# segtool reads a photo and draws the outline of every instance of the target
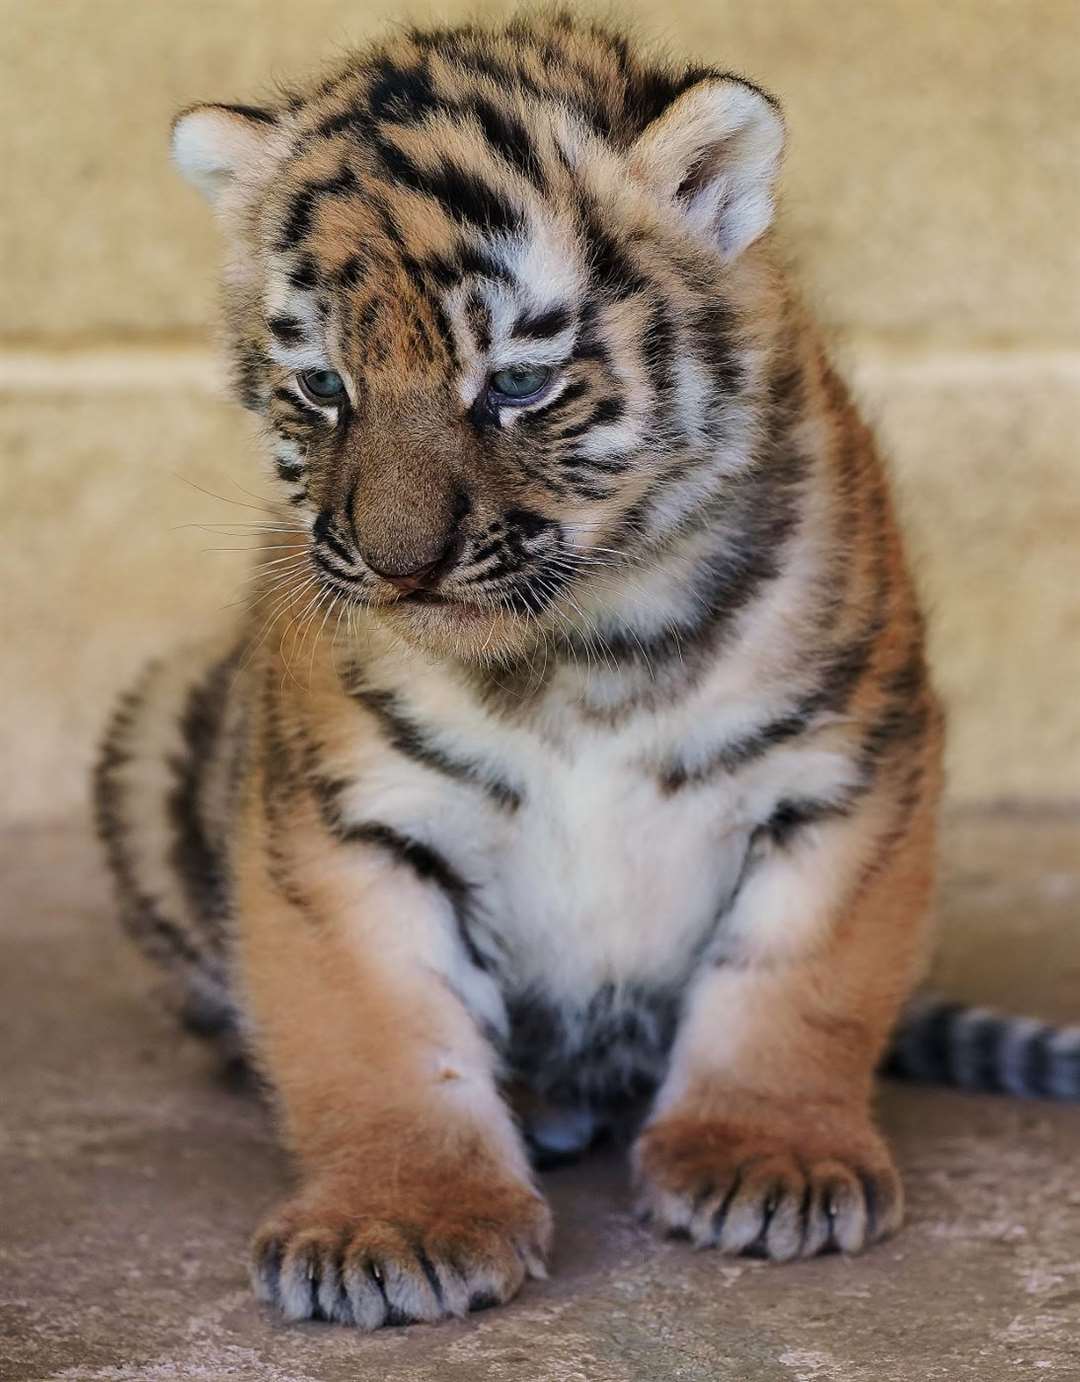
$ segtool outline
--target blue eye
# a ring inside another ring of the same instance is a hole
[[[488,387],[494,403],[517,404],[530,401],[542,392],[554,376],[554,370],[545,366],[515,365],[493,372],[489,379]]]
[[[337,371],[327,370],[310,370],[297,374],[296,378],[302,392],[313,402],[321,406],[337,406],[345,400],[347,396],[343,379]]]

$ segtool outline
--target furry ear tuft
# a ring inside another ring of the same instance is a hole
[[[261,166],[277,122],[272,112],[258,108],[238,105],[200,104],[181,111],[172,125],[171,146],[173,159],[182,174],[216,208],[225,191],[245,169],[256,170]]]
[[[705,78],[685,91],[642,132],[630,151],[632,170],[664,201],[676,204],[695,233],[714,244],[728,260],[735,258],[765,231],[774,217],[773,189],[784,144],[783,118],[774,103],[756,87],[732,77]]]

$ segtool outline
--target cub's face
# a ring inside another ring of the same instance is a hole
[[[757,386],[752,339],[754,270],[741,255],[771,219],[770,187],[781,141],[780,119],[760,92],[726,78],[671,76],[623,66],[622,88],[571,101],[571,78],[548,63],[549,92],[507,67],[505,83],[493,84],[490,65],[524,51],[532,37],[490,39],[486,70],[471,49],[419,35],[362,59],[281,111],[199,106],[176,122],[176,161],[216,205],[229,238],[228,323],[241,397],[265,418],[284,495],[310,540],[310,559],[320,581],[341,599],[372,607],[407,639],[468,658],[505,657],[544,637],[601,622],[614,567],[662,540],[732,464]],[[591,32],[566,51],[567,72],[598,71],[613,42]]]

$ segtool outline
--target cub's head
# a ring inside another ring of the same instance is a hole
[[[772,219],[772,186],[784,136],[776,107],[749,83],[703,69],[670,69],[639,58],[620,35],[559,17],[492,30],[471,27],[409,34],[352,58],[337,74],[268,108],[202,104],[180,115],[173,130],[174,160],[216,208],[228,241],[227,320],[239,396],[266,421],[284,496],[310,538],[310,557],[323,583],[343,598],[374,608],[410,640],[469,657],[505,656],[561,629],[583,630],[608,618],[618,564],[638,562],[666,541],[747,457],[776,283],[757,241]]]

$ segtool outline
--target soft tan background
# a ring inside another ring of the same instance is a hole
[[[621,7],[678,50],[747,72],[783,98],[792,136],[786,175],[786,234],[809,291],[890,451],[933,615],[935,663],[952,712],[950,788],[954,802],[1080,799],[1080,12],[1076,0],[639,0]],[[244,554],[206,549],[242,546],[249,540],[182,526],[258,517],[191,487],[197,484],[240,502],[261,487],[246,420],[215,397],[217,373],[210,347],[217,248],[208,212],[168,169],[165,136],[173,110],[196,99],[253,100],[272,78],[307,70],[350,38],[361,39],[402,6],[327,0],[8,0],[0,5],[0,148],[4,149],[0,340],[0,588],[4,617],[1,726],[6,814],[20,820],[64,814],[83,797],[86,768],[107,701],[146,654],[184,637],[237,596]]]

